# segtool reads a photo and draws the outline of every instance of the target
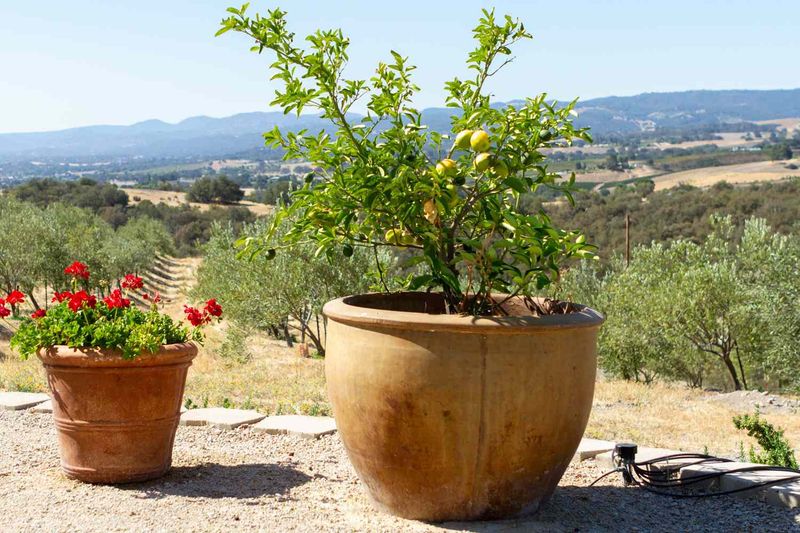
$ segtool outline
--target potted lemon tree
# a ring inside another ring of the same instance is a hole
[[[170,468],[174,438],[180,415],[181,403],[187,371],[203,338],[201,327],[222,316],[222,307],[214,300],[209,300],[200,308],[184,307],[189,326],[183,326],[159,310],[160,295],[145,292],[142,278],[130,273],[104,297],[90,293],[88,287],[90,272],[86,265],[76,261],[63,271],[71,278],[71,290],[56,292],[50,309],[38,309],[21,321],[11,340],[12,345],[25,359],[36,353],[44,365],[52,398],[54,420],[59,440],[62,471],[69,477],[91,483],[124,483],[160,477]],[[0,305],[0,318],[18,314],[26,295],[14,290]],[[131,301],[135,294],[150,305],[149,309],[142,310]]]
[[[329,398],[349,458],[374,499],[387,510],[405,517],[429,520],[498,518],[534,510],[551,495],[580,442],[591,408],[596,368],[596,335],[604,318],[586,306],[534,297],[556,280],[566,260],[594,255],[581,233],[555,227],[544,213],[528,214],[519,209],[520,196],[548,186],[570,196],[571,182],[548,170],[544,150],[590,139],[588,132],[572,125],[573,103],[560,106],[539,95],[513,105],[491,106],[486,82],[509,61],[512,45],[531,36],[519,21],[484,11],[474,32],[477,46],[467,57],[467,77],[446,83],[447,105],[454,110],[449,134],[429,129],[412,101],[417,91],[410,62],[394,50],[369,79],[346,79],[349,40],[339,30],[317,31],[300,42],[287,27],[286,13],[278,9],[250,18],[246,7],[229,9],[218,33],[234,30],[250,36],[254,51],[272,53],[270,69],[279,85],[273,104],[288,112],[318,111],[332,126],[324,132],[265,132],[266,144],[284,149],[286,159],[305,159],[316,169],[276,217],[276,225],[288,219],[292,227],[277,245],[269,235],[241,240],[242,253],[276,255],[282,246],[312,241],[319,253],[351,255],[356,247],[404,249],[418,273],[409,280],[405,291],[355,295],[332,301],[323,308],[327,318],[326,375]]]

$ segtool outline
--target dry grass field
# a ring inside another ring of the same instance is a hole
[[[740,184],[779,180],[787,177],[800,175],[800,170],[794,170],[786,168],[789,164],[800,165],[800,158],[787,161],[762,161],[742,164],[700,168],[691,170],[666,174],[653,178],[656,190],[661,190],[685,184],[701,187],[707,187],[723,181],[733,184]]]
[[[601,170],[590,172],[576,173],[576,182],[610,183],[651,176],[659,172],[654,168],[641,162],[637,162],[635,168],[629,169],[623,171]]]
[[[204,210],[210,209],[213,204],[198,203],[186,201],[186,194],[182,192],[174,192],[148,189],[122,188],[128,194],[131,204],[136,204],[144,200],[148,200],[155,204],[162,203],[172,206],[179,206],[185,204]],[[235,205],[247,208],[258,216],[270,214],[273,210],[273,206],[247,201],[243,201]]]
[[[734,132],[717,133],[716,135],[723,138],[718,140],[707,140],[689,141],[678,143],[669,143],[665,142],[655,143],[652,146],[658,149],[663,150],[673,148],[688,149],[700,146],[710,145],[714,145],[720,148],[731,148],[737,146],[744,147],[755,146],[764,140],[754,138],[749,141],[745,139],[746,133]]]
[[[800,130],[800,118],[793,118],[773,119],[771,120],[757,121],[756,124],[761,124],[766,125],[773,124],[778,125],[780,129],[784,129],[790,133],[796,130]]]

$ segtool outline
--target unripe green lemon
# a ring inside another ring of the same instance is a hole
[[[345,244],[343,247],[342,254],[343,252],[344,257],[350,257],[353,255],[354,251],[353,246],[349,244]]]
[[[470,138],[470,144],[472,149],[477,152],[485,152],[489,149],[490,145],[490,141],[489,136],[487,132],[482,130],[478,130],[473,132]]]
[[[471,148],[470,139],[474,132],[468,129],[464,130],[457,134],[455,141],[455,146],[460,149],[467,150]]]
[[[385,238],[386,242],[393,244],[401,244],[401,234],[398,230],[394,229],[389,229],[385,234]]]
[[[465,184],[466,180],[464,176],[455,176],[453,179],[453,183],[458,186],[461,186]]]
[[[448,200],[448,204],[451,208],[457,204],[459,200],[458,187],[454,184],[446,184],[446,188]]]
[[[413,234],[407,231],[404,231],[400,238],[400,243],[404,245],[411,245],[416,244],[416,239]]]
[[[491,154],[487,153],[481,153],[476,156],[474,161],[474,165],[476,169],[480,172],[486,171],[491,165],[492,158]]]
[[[509,172],[507,165],[502,161],[497,161],[492,168],[493,173],[498,177],[502,179],[508,176]]]

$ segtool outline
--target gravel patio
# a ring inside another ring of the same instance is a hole
[[[106,531],[129,530],[227,531],[234,530],[297,531],[699,531],[800,531],[800,511],[787,511],[752,500],[727,497],[696,500],[676,500],[625,487],[615,475],[590,488],[586,486],[604,470],[593,461],[572,464],[554,497],[538,515],[524,519],[494,522],[426,524],[394,518],[375,510],[355,475],[336,434],[315,440],[258,433],[247,427],[227,431],[206,427],[179,427],[176,439],[173,469],[163,480],[124,486],[91,486],[68,480],[59,473],[56,439],[50,415],[23,411],[0,411],[0,531]]]

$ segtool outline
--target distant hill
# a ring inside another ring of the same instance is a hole
[[[222,158],[264,149],[261,133],[275,127],[295,131],[305,128],[314,131],[326,128],[327,123],[316,116],[308,115],[298,117],[277,112],[251,112],[223,118],[193,117],[174,124],[151,120],[128,126],[91,126],[51,132],[0,134],[0,159],[11,160],[46,158],[86,158],[123,157],[127,158],[192,157]],[[800,116],[800,89],[759,91],[751,90],[695,91],[664,93],[648,93],[627,97],[604,97],[579,102],[577,124],[591,127],[595,134],[628,133],[660,129],[715,127],[723,128],[728,124]],[[443,131],[449,129],[449,117],[453,111],[447,108],[430,108],[423,111],[424,122],[433,130]]]

